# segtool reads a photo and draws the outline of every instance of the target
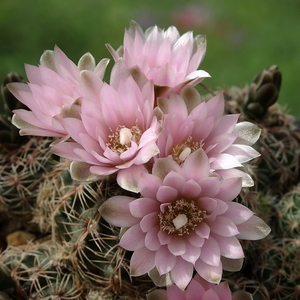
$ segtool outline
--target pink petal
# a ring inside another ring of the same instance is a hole
[[[231,145],[226,151],[226,153],[230,154],[236,158],[239,162],[243,163],[253,159],[259,156],[261,154],[251,147],[246,145]]]
[[[187,246],[183,238],[179,236],[173,235],[172,235],[171,239],[168,245],[168,248],[171,253],[176,256],[181,255],[183,255],[186,251]]]
[[[201,252],[201,248],[191,245],[193,244],[188,244],[190,245],[187,245],[186,252],[180,256],[183,258],[183,259],[193,264],[197,261],[200,256]]]
[[[208,117],[212,116],[213,117],[216,119],[219,119],[224,113],[224,107],[225,102],[223,93],[218,93],[218,94],[206,102],[207,107],[209,112]]]
[[[140,222],[141,229],[145,232],[147,232],[148,231],[154,227],[158,224],[159,224],[159,220],[158,213],[156,212],[152,212],[144,217]]]
[[[74,142],[63,142],[65,143],[60,143],[53,146],[52,145],[51,152],[59,156],[67,158],[71,160],[77,161],[79,160],[77,155],[74,152],[74,150],[80,147],[82,147],[81,146]]]
[[[199,236],[196,232],[197,228],[195,231],[190,232],[190,234],[188,236],[188,240],[190,244],[196,247],[197,247],[201,248],[205,241],[205,239],[201,236]]]
[[[198,274],[204,279],[209,282],[219,284],[220,280],[221,282],[222,274],[222,267],[221,260],[218,266],[214,266],[207,264],[200,259],[199,258],[195,264],[195,268]]]
[[[161,247],[161,243],[159,241],[158,236],[159,226],[156,226],[152,228],[146,233],[145,240],[145,247],[149,249],[149,250],[156,251]]]
[[[134,252],[131,258],[130,265],[131,276],[140,276],[147,273],[155,267],[155,252],[144,248],[134,251]]]
[[[203,295],[202,300],[210,300],[214,299],[219,300],[219,298],[217,294],[213,289],[210,289],[206,291],[205,292]]]
[[[206,197],[210,197],[214,198],[218,193],[221,187],[220,180],[218,177],[208,177],[201,179],[198,183],[202,190],[202,195],[205,195]]]
[[[167,186],[161,186],[158,190],[156,197],[158,201],[159,201],[162,203],[168,203],[172,202],[176,200],[178,195],[178,191],[174,188]]]
[[[155,176],[151,174],[141,173],[140,180],[139,178],[138,184],[138,188],[140,192],[143,197],[148,198],[156,199],[156,195],[159,188],[162,184],[162,180],[156,176]]]
[[[231,155],[226,153],[221,153],[215,158],[211,164],[211,168],[218,170],[219,169],[228,169],[238,167],[242,167],[242,165],[238,160],[238,159]]]
[[[120,187],[124,189],[129,191],[138,193],[139,191],[138,184],[142,173],[148,173],[147,170],[144,165],[132,165],[130,168],[119,170],[117,176],[117,182]]]
[[[176,172],[172,171],[170,171],[166,176],[163,181],[163,185],[167,186],[177,189],[179,189],[177,188],[183,186],[186,181],[182,175]]]
[[[213,235],[219,246],[221,255],[227,258],[235,259],[242,258],[244,257],[244,253],[240,243],[238,240],[235,236],[229,237],[219,236],[217,235]]]
[[[237,227],[240,233],[236,236],[236,237],[240,239],[251,240],[257,240],[261,239],[265,237],[269,234],[271,230],[269,226],[261,219],[254,215],[244,223],[238,225]]]
[[[228,218],[232,220],[236,225],[238,225],[244,222],[250,218],[253,214],[253,212],[249,209],[243,205],[239,203],[235,202],[229,202],[228,204],[228,208],[226,212],[224,212],[223,216]]]
[[[235,169],[222,170],[220,169],[221,170],[216,170],[216,174],[217,172],[222,178],[227,179],[235,177],[238,177],[242,179],[242,187],[252,187],[254,184],[254,182],[250,175],[243,171]]]
[[[97,176],[94,174],[90,172],[90,169],[91,165],[83,162],[73,161],[70,166],[70,173],[73,180],[80,181],[90,182],[99,180],[102,177]]]
[[[214,289],[218,295],[222,300],[230,300],[232,299],[232,295],[228,284],[227,282],[221,282],[220,284],[215,286]]]
[[[141,249],[145,249],[145,234],[141,229],[138,223],[125,231],[121,238],[119,245],[123,248],[130,251],[133,251]]]
[[[162,246],[164,247],[160,247],[156,252],[155,257],[155,264],[158,271],[160,275],[166,274],[172,270],[176,263],[176,256],[172,255],[166,246]]]
[[[158,177],[163,180],[170,171],[174,171],[180,173],[181,169],[179,165],[172,159],[166,158],[158,158],[153,165],[152,174]]]
[[[202,299],[203,295],[205,291],[205,289],[199,282],[194,279],[193,278],[185,291],[185,298],[182,299],[185,300],[191,300]],[[169,289],[168,287],[167,289]],[[171,297],[170,299],[172,299]]]
[[[237,114],[231,114],[229,115],[225,115],[220,118],[216,121],[216,123],[215,127],[211,133],[211,135],[212,137],[217,136],[221,134],[226,132],[231,133],[234,129],[236,125],[237,119],[238,121],[239,115]]]
[[[242,183],[241,178],[227,178],[229,179],[224,179],[221,183],[221,187],[219,193],[214,197],[225,201],[231,201],[238,196],[240,192],[242,187]]]
[[[188,156],[182,166],[182,170],[181,174],[187,179],[193,179],[196,181],[208,176],[210,172],[210,165],[207,156],[204,151],[203,149],[199,149]]]
[[[129,204],[129,208],[132,215],[137,218],[143,218],[144,216],[156,211],[156,212],[159,211],[159,207],[160,203],[158,201],[148,198],[139,198]]]
[[[170,300],[170,299],[175,300],[186,300],[186,292],[182,290],[179,289],[176,285],[172,285],[172,286],[167,287],[167,299]],[[157,299],[152,299],[155,300],[163,300],[165,299],[155,298]],[[150,300],[152,300],[151,298]]]
[[[207,197],[200,197],[196,202],[199,209],[206,211],[207,215],[208,214],[212,213],[217,207],[218,205],[218,200],[213,198]]]
[[[189,199],[193,199],[198,197],[202,190],[198,183],[191,179],[191,180],[186,181],[184,185],[182,187],[182,192],[181,190],[183,196]]]
[[[190,282],[192,278],[194,269],[192,264],[186,261],[179,257],[177,257],[176,263],[172,270],[171,271],[171,276],[175,284],[182,290],[184,290]]]
[[[220,250],[219,246],[217,242],[214,238],[210,236],[209,239],[206,240],[201,249],[201,260],[208,264],[212,266],[218,266],[220,263]]]
[[[206,224],[208,223],[202,222],[196,227],[195,231],[199,237],[207,239],[209,237],[210,233],[210,227]]]
[[[220,216],[219,215],[216,219],[211,222],[210,220],[207,220],[207,223],[211,230],[213,232],[219,235],[230,237],[228,236],[234,236],[238,234],[239,232],[236,225],[235,225],[233,221],[226,217]]]
[[[169,234],[165,231],[160,230],[158,233],[158,237],[161,244],[164,245],[168,244],[171,240],[171,234]]]
[[[129,209],[129,203],[136,199],[131,197],[123,196],[114,196],[105,201],[100,207],[99,210],[102,217],[109,223],[115,226],[120,227],[130,227],[139,222],[139,219],[132,216]]]

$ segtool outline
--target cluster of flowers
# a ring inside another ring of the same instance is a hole
[[[259,137],[261,129],[249,122],[238,122],[238,115],[224,115],[224,99],[221,93],[204,102],[194,86],[210,74],[198,69],[206,50],[205,36],[195,36],[190,31],[181,36],[174,26],[164,30],[155,26],[143,32],[139,25],[132,22],[124,37],[123,46],[116,50],[106,45],[115,60],[108,83],[102,81],[109,59],[103,59],[96,65],[93,56],[87,52],[75,66],[57,46],[53,51],[45,51],[38,67],[25,65],[29,83],[13,83],[8,86],[10,90],[29,110],[18,109],[14,111],[13,123],[19,128],[20,134],[57,137],[51,148],[52,152],[62,157],[72,160],[70,171],[75,180],[92,181],[114,176],[120,188],[136,193],[136,197],[115,196],[105,201],[99,209],[104,219],[115,226],[121,227],[120,247],[133,252],[130,264],[131,276],[138,276],[148,273],[157,286],[168,286],[167,290],[159,290],[149,295],[149,299],[173,299],[195,299],[195,295],[201,299],[233,299],[227,283],[220,283],[223,270],[235,271],[241,268],[244,255],[239,239],[254,240],[264,238],[270,231],[269,227],[248,208],[234,201],[243,186],[253,186],[253,181],[243,168],[242,164],[260,155],[251,146]]]

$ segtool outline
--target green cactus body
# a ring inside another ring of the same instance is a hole
[[[299,122],[292,116],[285,112],[281,106],[276,103],[280,87],[281,79],[281,75],[276,65],[264,70],[256,76],[251,84],[242,89],[235,87],[223,90],[226,101],[225,113],[236,113],[240,114],[240,121],[249,121],[258,125],[261,129],[261,136],[254,146],[257,151],[261,153],[261,156],[251,161],[248,166],[255,182],[255,186],[257,190],[267,193],[271,193],[278,196],[287,192],[291,187],[299,182],[300,148],[300,139]]]
[[[298,184],[289,192],[283,196],[276,206],[278,220],[277,224],[278,228],[277,230],[282,233],[284,237],[289,237],[293,238],[298,239],[300,238],[300,188]]]
[[[11,296],[20,299],[30,299],[34,300],[47,299],[81,299],[84,292],[76,273],[71,270],[69,265],[66,265],[62,259],[57,256],[60,251],[55,244],[49,243],[45,243],[43,244],[31,244],[21,247],[8,247],[1,255],[1,259],[2,265],[5,265],[7,270],[9,270],[11,277],[15,284],[15,291]],[[1,266],[0,271],[2,274],[5,272]]]
[[[141,300],[154,286],[147,276],[130,279],[128,262],[131,254],[118,246],[120,231],[102,220],[99,210],[100,205],[111,196],[120,195],[132,196],[118,186],[114,177],[95,182],[77,182],[71,178],[69,171],[70,161],[57,159],[49,150],[51,139],[36,137],[17,138],[15,127],[10,124],[11,111],[19,105],[3,87],[3,94],[6,101],[6,115],[0,118],[0,204],[1,228],[9,227],[8,223],[19,221],[17,228],[5,231],[0,241],[11,231],[22,228],[26,230],[33,230],[37,237],[26,245],[12,246],[0,246],[0,291],[13,299],[29,299],[128,300]],[[252,293],[254,300],[291,300],[300,299],[300,243],[299,216],[300,206],[299,186],[294,187],[299,181],[300,137],[297,121],[285,112],[275,102],[278,96],[281,78],[278,68],[274,66],[259,74],[249,86],[243,89],[233,88],[224,90],[227,113],[239,113],[241,121],[250,121],[255,123],[262,129],[262,136],[255,146],[262,156],[245,166],[255,181],[255,188],[244,188],[237,200],[247,206],[272,227],[273,234],[261,241],[242,241],[245,254],[245,262],[241,272],[235,273],[225,272],[224,279],[228,280],[233,290],[246,290]],[[10,76],[7,82],[23,80],[16,76]]]
[[[300,296],[300,240],[292,239],[274,239],[273,243],[269,244],[269,248],[262,252],[254,267],[254,273],[258,280],[262,281],[269,292],[270,299],[291,300],[297,300]]]

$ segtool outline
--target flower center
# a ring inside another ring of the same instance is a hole
[[[206,211],[198,208],[194,201],[181,198],[170,204],[166,207],[164,211],[159,214],[160,224],[160,230],[166,231],[170,234],[175,233],[180,236],[187,234],[189,234],[191,230],[194,230],[197,225],[202,221],[206,214]]]
[[[109,140],[107,144],[106,144],[111,150],[120,155],[121,154],[131,147],[131,142],[138,144],[139,141],[142,134],[141,130],[140,129],[137,125],[132,126],[134,127],[128,128],[124,126],[118,126],[115,132],[114,133],[111,129],[112,133],[108,136]]]
[[[204,143],[203,140],[199,142],[193,142],[192,140],[192,136],[189,136],[186,142],[177,145],[172,149],[171,154],[173,158],[178,164],[182,164],[189,155],[193,152],[203,147]]]

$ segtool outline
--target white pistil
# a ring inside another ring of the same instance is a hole
[[[180,229],[182,227],[187,224],[188,220],[187,216],[184,214],[179,214],[177,217],[172,220],[173,223],[176,229]]]
[[[132,135],[131,130],[125,127],[126,128],[122,128],[119,133],[119,140],[121,145],[126,145],[130,144],[132,137]]]
[[[185,161],[186,158],[190,155],[192,151],[191,148],[187,147],[185,148],[184,148],[182,152],[181,152],[179,156],[179,160],[184,161]]]

